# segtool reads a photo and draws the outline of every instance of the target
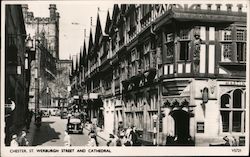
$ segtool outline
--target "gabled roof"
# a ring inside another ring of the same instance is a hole
[[[111,25],[110,30],[111,28],[110,32],[114,26],[115,24],[116,26],[117,18],[117,17],[119,13],[119,8],[118,4],[114,4],[112,16]]]
[[[105,11],[99,11],[98,15],[99,15],[100,24],[101,26],[102,34],[105,34],[105,26],[107,18],[106,19],[107,15],[107,12]]]
[[[86,45],[85,39],[84,38],[83,51],[82,49],[83,54],[82,52],[83,62],[83,63],[84,68],[87,64],[87,58]]]
[[[109,34],[109,30],[111,23],[110,15],[109,10],[107,13],[106,22],[104,30],[105,34]]]
[[[99,13],[97,15],[96,29],[95,34],[95,38],[94,43],[95,47],[99,44],[99,40],[102,34],[102,30],[101,25]]]
[[[92,33],[92,39],[94,43],[95,40],[96,26],[96,21],[97,23],[96,17],[94,18],[92,18],[92,25],[90,25],[90,29]]]
[[[88,55],[90,55],[90,52],[94,44],[93,45],[93,40],[92,29],[90,28],[89,42],[87,43],[89,43],[88,46]]]

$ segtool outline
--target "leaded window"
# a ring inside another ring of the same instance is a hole
[[[235,89],[237,90],[234,90],[222,95],[220,100],[221,106],[220,110],[222,123],[222,132],[245,132],[245,101],[242,99],[245,99],[244,95],[246,94],[240,89]]]

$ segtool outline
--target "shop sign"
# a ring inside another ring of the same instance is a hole
[[[14,101],[10,101],[12,102],[8,104],[5,104],[5,109],[7,110],[11,110],[12,112],[15,108],[15,104]]]
[[[197,122],[197,133],[204,133],[204,122]]]
[[[239,139],[239,146],[245,146],[245,136],[240,136]]]
[[[96,93],[90,93],[89,95],[89,99],[98,99],[98,94]]]
[[[79,97],[80,96],[76,95],[72,97],[75,99],[79,99]]]
[[[88,94],[84,94],[83,96],[83,100],[88,100]]]
[[[224,85],[238,86],[245,86],[245,82],[241,81],[228,81],[224,83],[226,84]]]

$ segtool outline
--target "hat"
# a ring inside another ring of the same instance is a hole
[[[15,133],[13,136],[12,134],[12,139],[17,138],[17,135]]]

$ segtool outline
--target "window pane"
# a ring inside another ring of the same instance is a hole
[[[223,54],[225,59],[227,59],[231,60],[232,50],[232,44],[223,44]]]
[[[238,43],[237,44],[237,61],[246,61],[245,57],[246,55],[246,48],[245,43],[240,42]]]
[[[232,40],[232,34],[231,30],[225,30],[223,36],[225,41],[226,40]]]
[[[237,33],[236,38],[238,41],[245,41],[246,40],[245,37],[245,30],[237,30],[237,31],[236,35]]]
[[[167,44],[167,56],[173,56],[174,48],[174,42],[171,42]]]
[[[233,124],[232,131],[235,132],[241,132],[241,119],[242,111],[233,111]]]
[[[242,107],[241,103],[242,105],[242,91],[238,89],[234,91],[233,96],[233,108],[241,108]]]
[[[180,42],[181,46],[180,44],[180,60],[188,60],[189,58],[188,59],[189,55],[189,50],[188,52],[189,49],[188,42]]]
[[[221,111],[222,122],[223,132],[229,132],[229,111]]]
[[[180,39],[189,39],[189,30],[187,29],[184,29],[180,30]]]
[[[230,96],[226,94],[225,94],[221,96],[221,108],[229,108],[230,107],[229,102]]]

